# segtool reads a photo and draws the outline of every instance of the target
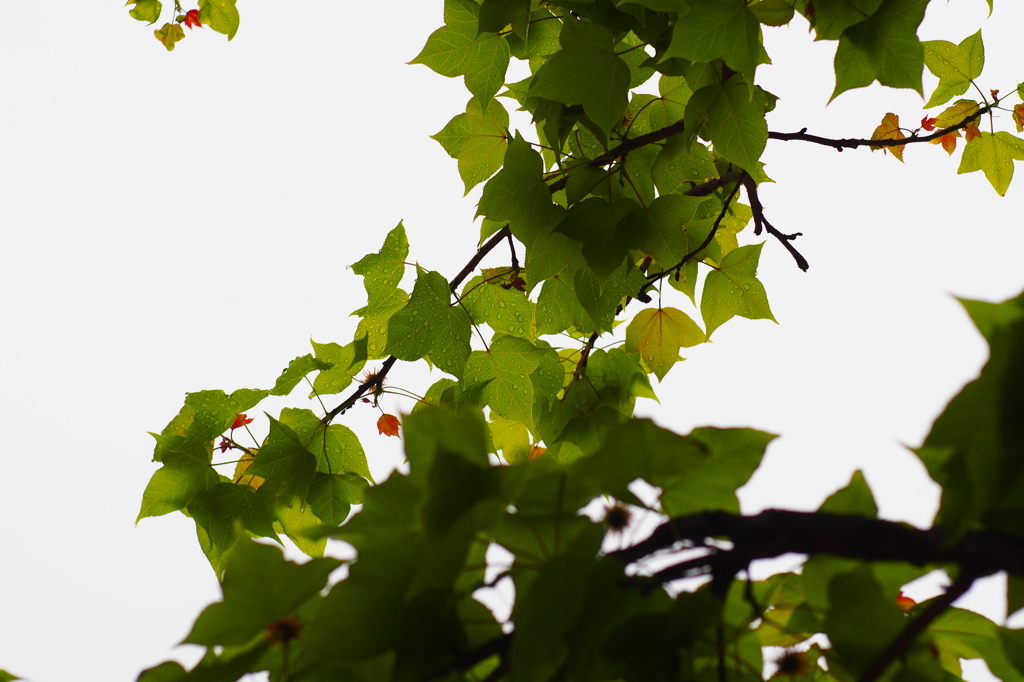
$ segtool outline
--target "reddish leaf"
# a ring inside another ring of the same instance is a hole
[[[203,25],[200,20],[199,15],[199,10],[197,9],[187,11],[184,18],[184,25],[189,28],[202,27]]]
[[[921,119],[921,126],[927,131],[934,131],[937,119],[933,117],[927,117],[927,116]]]
[[[1016,126],[1017,133],[1024,131],[1024,103],[1015,106],[1013,110],[1012,118]]]
[[[248,418],[246,414],[242,412],[242,414],[237,415],[231,427],[231,431],[253,422],[253,418]]]
[[[222,438],[222,439],[218,446],[222,454],[228,450],[232,447],[231,443],[226,438]]]
[[[960,131],[954,131],[931,141],[932,144],[941,144],[943,148],[948,154],[952,154],[956,147],[956,141],[960,136]]]
[[[898,595],[896,600],[896,604],[905,612],[910,611],[917,603],[912,599],[904,595],[904,594],[901,590]]]
[[[971,142],[974,138],[980,138],[982,134],[979,128],[978,121],[976,118],[975,120],[968,124],[965,129],[965,139],[967,143]]]
[[[546,452],[547,448],[542,446],[534,445],[530,449],[528,456],[528,461],[533,461],[538,459],[542,457]]]
[[[379,433],[388,436],[399,436],[399,421],[396,416],[389,414],[384,414],[378,419],[377,424]]]

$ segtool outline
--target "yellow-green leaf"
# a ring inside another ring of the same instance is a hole
[[[984,48],[980,30],[965,39],[958,45],[942,40],[923,42],[926,66],[940,81],[925,106],[929,108],[942,104],[967,91],[973,79],[980,77],[984,64]]]
[[[994,134],[982,132],[981,137],[973,140],[967,144],[962,156],[958,172],[960,174],[982,170],[993,187],[1000,196],[1005,196],[1014,172],[1013,160],[1024,160],[1024,140],[1004,131],[1000,131]]]
[[[627,328],[625,350],[629,353],[639,353],[643,361],[657,376],[660,382],[678,360],[680,347],[690,347],[704,342],[706,337],[702,329],[683,311],[670,307],[661,309],[646,309],[637,314]]]
[[[129,10],[129,15],[135,19],[153,24],[159,19],[162,11],[162,3],[158,0],[132,0],[126,5],[135,5],[133,9]]]
[[[162,27],[154,31],[156,38],[165,46],[168,51],[173,51],[176,42],[182,40],[185,36],[184,31],[180,25],[176,23],[167,23]]]
[[[220,33],[225,34],[230,41],[237,32],[240,20],[235,0],[199,0],[200,18],[201,23]]]
[[[714,330],[736,315],[752,319],[767,319],[775,321],[770,309],[764,287],[756,277],[756,270],[763,243],[739,247],[725,255],[719,268],[712,270],[706,278],[700,304],[701,314],[704,321],[707,335],[710,337]]]

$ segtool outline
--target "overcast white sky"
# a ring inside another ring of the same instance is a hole
[[[6,526],[0,581],[0,666],[37,680],[132,680],[139,670],[174,655],[193,662],[197,648],[172,649],[219,590],[188,520],[176,514],[134,524],[142,491],[154,469],[151,437],[177,412],[186,391],[270,386],[289,359],[309,351],[308,340],[347,342],[355,326],[348,313],[364,304],[361,282],[345,267],[380,245],[386,232],[404,218],[414,259],[451,277],[472,254],[475,195],[464,200],[455,164],[428,135],[437,132],[470,98],[461,83],[406,64],[441,22],[441,0],[389,3],[314,2],[295,7],[242,3],[242,27],[232,44],[207,30],[195,31],[170,55],[117,2],[19,3],[4,8],[7,30],[0,46],[0,227],[3,231],[0,291],[4,321],[0,515]],[[811,509],[863,468],[886,516],[927,526],[937,505],[937,491],[902,443],[918,444],[945,403],[983,365],[986,349],[952,295],[1001,301],[1024,290],[1023,170],[1002,200],[980,174],[956,176],[957,161],[933,145],[907,148],[905,166],[880,153],[771,142],[765,159],[776,184],[763,190],[770,221],[783,231],[805,233],[797,243],[812,265],[805,275],[776,242],[765,245],[760,273],[779,324],[741,320],[727,324],[658,385],[661,405],[644,400],[638,411],[682,432],[699,425],[749,425],[782,434],[742,496],[747,512],[771,506]],[[800,27],[765,31],[775,66],[759,68],[759,82],[781,98],[770,128],[866,138],[888,110],[912,124],[923,116],[918,95],[877,88],[845,94],[829,107],[832,44],[814,44]],[[1024,5],[1000,0],[990,20],[984,0],[933,2],[922,37],[960,40],[983,26],[989,60],[982,87],[1010,90],[1023,78],[1016,52]],[[396,443],[377,435],[369,409],[344,417],[362,436],[376,471],[385,472],[397,456]],[[422,392],[429,379],[410,365],[398,365],[391,382]],[[1001,617],[996,583],[970,602],[992,617]]]

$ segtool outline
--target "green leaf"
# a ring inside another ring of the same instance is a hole
[[[813,5],[813,23],[818,39],[827,40],[839,40],[843,32],[848,28],[872,16],[882,4],[883,0],[816,0]]]
[[[1024,607],[1024,577],[1013,575],[1007,575],[1007,618],[1011,617]],[[1024,656],[1022,656],[1017,664],[1018,669],[1024,672]]]
[[[752,12],[760,23],[771,26],[782,26],[787,24],[792,20],[794,13],[794,5],[793,0],[761,0],[753,4],[748,5],[748,9]]]
[[[660,382],[678,360],[680,347],[690,347],[704,342],[706,338],[702,329],[684,312],[675,308],[668,307],[656,309],[646,309],[637,314],[627,327],[625,347],[626,353],[639,353],[644,362],[656,375]]]
[[[290,616],[308,599],[316,595],[324,587],[330,572],[341,565],[341,561],[329,558],[311,560],[301,565],[284,560],[281,550],[241,538],[227,556],[224,578],[222,582],[223,600],[207,607],[200,615],[184,643],[199,644],[206,646],[225,646],[245,644],[269,625]]]
[[[213,30],[226,35],[230,41],[237,32],[240,20],[235,0],[198,0],[200,12],[200,21],[204,26],[208,26]]]
[[[1000,304],[962,301],[966,308],[990,343],[990,357],[978,378],[965,386],[936,420],[922,447],[915,450],[933,479],[943,487],[942,502],[935,522],[954,537],[969,529],[991,529],[1019,535],[1024,521],[1024,473],[1019,465],[1024,434],[1024,424],[1018,416],[1024,411],[1024,390],[1018,377],[1024,376],[1024,295]]]
[[[689,190],[693,183],[699,183],[718,177],[718,172],[710,153],[706,147],[700,144],[690,144],[688,151],[685,138],[681,135],[671,138],[658,155],[652,170],[653,179],[661,196]]]
[[[151,668],[144,670],[138,677],[136,682],[174,682],[187,679],[187,672],[177,661],[168,661]],[[0,675],[0,681],[6,682],[6,680]],[[18,678],[9,678],[12,679],[20,679]]]
[[[470,0],[445,0],[444,9],[445,26],[432,33],[422,51],[409,63],[423,64],[445,77],[465,76],[466,87],[484,107],[502,87],[510,58],[509,46],[506,40],[495,32],[479,32],[478,21],[480,5]]]
[[[362,316],[356,331],[356,341],[365,344],[367,357],[371,359],[378,359],[386,357],[388,323],[391,317],[407,305],[408,297],[405,291],[397,288],[387,293],[374,297],[366,307],[354,313]]]
[[[908,88],[922,94],[922,73],[924,62],[924,49],[917,37],[917,30],[923,18],[928,0],[884,0],[876,12],[866,19],[844,30],[835,57],[836,87],[829,101],[848,90],[869,85],[876,80],[881,84],[896,88]]]
[[[757,97],[752,99],[750,87],[743,82],[738,75],[733,75],[724,86],[715,84],[697,90],[686,105],[685,128],[692,135],[699,133],[713,143],[716,153],[750,172],[756,171],[758,162],[767,142],[768,132],[763,109]]]
[[[751,319],[767,319],[775,321],[770,309],[764,287],[756,277],[756,270],[763,243],[741,247],[727,254],[723,259],[719,268],[712,270],[706,278],[701,300],[700,307],[708,337],[720,326],[736,315]]]
[[[363,478],[350,474],[326,474],[318,472],[310,488],[308,499],[311,510],[327,525],[340,526],[348,517],[352,504],[361,504],[363,499],[363,491],[366,487],[366,482]]]
[[[275,512],[277,519],[275,526],[279,533],[284,534],[304,553],[313,558],[322,558],[326,547],[327,537],[314,537],[314,531],[323,528],[323,524],[320,518],[313,513],[310,505],[303,503],[298,497],[285,494],[279,494],[274,496]],[[271,491],[271,484],[267,484],[259,488],[258,495],[267,490],[268,495]]]
[[[620,238],[617,229],[619,222],[630,212],[637,207],[637,203],[628,199],[624,199],[610,203],[604,199],[591,197],[570,208],[555,229],[574,240],[582,243],[582,253],[587,263],[600,279],[605,279],[621,265],[626,258],[629,249],[624,240]]]
[[[959,659],[982,659],[996,678],[1006,682],[1024,682],[1019,665],[1021,661],[1019,647],[1020,637],[1012,631],[1001,628],[985,617],[965,609],[949,608],[936,618],[927,631],[940,653],[940,658],[948,669],[954,666],[959,672]]]
[[[560,214],[558,207],[552,203],[550,191],[542,179],[543,163],[539,154],[517,133],[515,138],[509,145],[505,154],[503,168],[485,185],[477,212],[496,222],[507,222],[514,236],[525,244],[528,252],[538,240],[548,235]]]
[[[529,91],[530,97],[540,97],[569,105],[582,105],[587,116],[607,134],[619,123],[626,108],[631,72],[626,64],[615,52],[612,34],[606,29],[598,25],[575,21],[564,22],[560,37],[561,50],[551,57],[542,71],[536,75]]]
[[[773,435],[748,429],[728,429],[706,428],[696,429],[688,436],[682,436],[661,428],[647,419],[632,419],[605,432],[601,448],[591,456],[572,464],[572,473],[594,486],[594,493],[610,494],[620,499],[631,499],[627,486],[638,477],[662,489],[661,504],[663,512],[671,517],[715,510],[739,513],[739,503],[734,490],[745,484],[759,464]]]
[[[581,322],[584,312],[572,288],[572,276],[565,276],[557,275],[545,281],[538,298],[536,311],[537,327],[538,334],[557,334]]]
[[[662,194],[646,209],[636,209],[620,223],[619,229],[628,232],[631,236],[630,246],[641,249],[653,257],[663,267],[668,268],[676,265],[687,255],[694,253],[706,239],[720,210],[719,201],[713,197],[692,197],[675,194]],[[698,261],[706,256],[721,257],[715,243],[711,241],[705,251],[694,254]]]
[[[511,25],[516,34],[525,39],[528,35],[530,12],[530,0],[483,0],[479,12],[479,31],[497,33]]]
[[[388,294],[396,289],[405,273],[405,262],[408,258],[409,246],[403,223],[401,222],[389,232],[381,249],[376,254],[368,254],[351,266],[355,273],[364,277],[364,285],[371,303],[375,298]]]
[[[270,394],[278,396],[286,396],[304,379],[307,374],[313,371],[330,369],[331,365],[308,354],[296,358],[289,363],[288,367],[283,370]]]
[[[278,481],[301,499],[305,500],[309,486],[316,472],[316,459],[293,429],[284,423],[269,416],[270,422],[270,430],[266,440],[246,473]]]
[[[364,451],[356,434],[348,427],[342,424],[331,424],[325,428],[321,420],[308,409],[285,408],[281,412],[280,418],[282,423],[293,429],[298,438],[316,458],[316,468],[318,472],[336,474],[351,473],[372,481]]]
[[[534,387],[529,377],[538,366],[546,353],[553,352],[549,349],[539,348],[527,340],[518,337],[496,334],[488,351],[473,351],[466,365],[464,381],[470,383],[489,382],[483,391],[487,403],[495,413],[510,420],[523,424],[533,430]]]
[[[570,282],[576,269],[588,267],[582,253],[582,244],[569,238],[560,232],[554,232],[539,240],[527,252],[526,270],[529,288],[556,276],[567,277]]]
[[[743,0],[686,0],[690,8],[686,15],[681,15],[673,30],[672,40],[662,59],[680,57],[704,63],[722,58],[727,65],[745,77],[750,84],[754,81],[754,71],[760,60],[762,50],[758,18],[750,11]]]
[[[485,113],[475,98],[469,101],[466,112],[455,117],[439,132],[431,137],[439,142],[448,154],[458,160],[458,168],[467,194],[475,186],[488,178],[502,166],[507,145],[508,113],[500,103],[492,102]]]
[[[317,360],[329,366],[318,373],[313,382],[313,394],[326,395],[339,393],[351,384],[353,375],[359,371],[366,363],[368,342],[365,337],[344,346],[334,343],[321,344],[311,341]]]
[[[488,281],[484,276],[478,276],[469,281],[464,287],[461,302],[476,324],[485,323],[498,333],[513,335],[528,339],[536,339],[537,333],[534,318],[534,304],[527,298],[526,294],[513,287],[506,288],[501,284],[507,281],[507,276]]]
[[[1024,160],[1024,140],[1004,131],[999,131],[994,134],[982,131],[980,138],[972,139],[965,147],[958,170],[958,174],[968,173],[982,170],[992,186],[1000,196],[1004,196],[1012,179],[1014,170],[1013,160]]]
[[[519,464],[528,461],[531,446],[529,432],[522,424],[508,420],[493,414],[488,425],[491,433],[491,438],[496,451],[500,451],[505,461],[509,464]]]
[[[839,574],[832,578],[828,587],[828,598],[831,607],[824,619],[824,629],[835,652],[854,676],[859,675],[869,664],[906,626],[906,618],[900,608],[890,599],[885,596],[869,567],[863,566],[853,571]]]
[[[512,56],[522,60],[531,60],[547,56],[559,50],[559,35],[562,23],[553,19],[553,15],[549,9],[542,8],[530,14],[529,32],[525,38],[516,33],[506,35]],[[523,95],[528,87],[528,78],[523,84]],[[511,90],[513,84],[505,84]]]
[[[862,516],[869,518],[876,518],[878,511],[874,498],[861,471],[857,470],[853,473],[850,483],[844,488],[832,494],[821,506],[818,511],[825,513],[844,514]]]
[[[195,495],[219,483],[219,477],[213,469],[207,466],[189,469],[165,465],[156,471],[150,480],[144,492],[140,511],[136,523],[146,517],[163,515],[184,508]]]
[[[470,319],[460,307],[451,305],[451,294],[448,281],[438,273],[420,270],[410,302],[404,308],[390,318],[388,325],[388,342],[385,352],[404,360],[417,360],[429,354],[431,358],[444,372],[461,377],[470,349]]]
[[[158,20],[162,12],[162,3],[158,0],[135,0],[126,4],[134,5],[133,9],[129,10],[129,15],[136,20],[143,21],[153,24]]]
[[[984,47],[980,30],[974,34],[966,38],[958,45],[943,40],[923,42],[925,66],[940,80],[925,106],[929,108],[943,104],[967,91],[973,80],[981,75],[984,64]]]
[[[211,561],[216,567],[215,557],[224,555],[239,537],[236,524],[240,522],[243,528],[257,536],[268,537],[280,542],[273,526],[274,517],[264,498],[248,487],[222,482],[192,497],[187,506],[188,513],[205,533],[210,545],[208,555],[212,554]]]

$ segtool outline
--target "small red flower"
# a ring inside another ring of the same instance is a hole
[[[937,119],[933,117],[927,117],[927,116],[921,119],[921,126],[927,131],[934,131]]]
[[[245,412],[237,415],[231,427],[231,430],[234,430],[243,426],[249,424],[253,422],[253,418],[248,418]]]
[[[199,9],[193,9],[186,12],[184,19],[185,26],[191,29],[197,27],[201,28],[203,25],[200,20],[199,15]]]

